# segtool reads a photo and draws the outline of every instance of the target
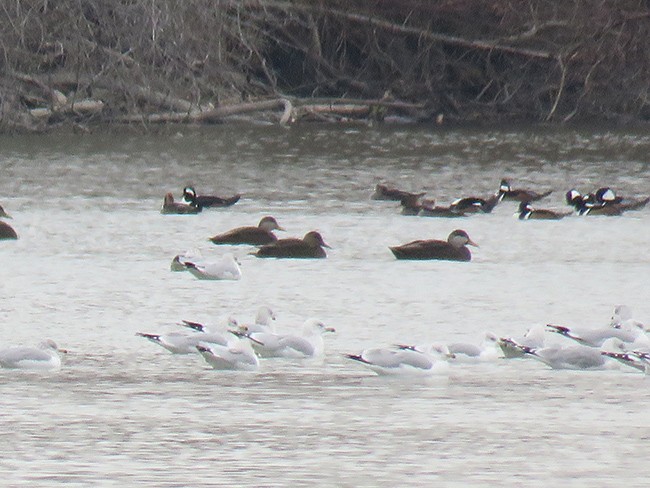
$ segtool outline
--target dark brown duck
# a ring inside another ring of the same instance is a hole
[[[406,191],[400,190],[392,186],[384,184],[377,184],[374,193],[371,195],[371,199],[376,200],[387,200],[400,201],[405,198],[414,197],[418,198],[424,196],[426,193],[413,193]]]
[[[466,246],[469,245],[477,247],[479,246],[472,241],[464,230],[457,229],[451,232],[446,241],[438,240],[416,240],[400,246],[390,247],[389,248],[396,258],[402,260],[438,260],[467,261],[471,261],[471,253]]]
[[[18,237],[16,231],[8,224],[0,220],[0,239],[6,240],[13,239],[17,239]],[[2,206],[0,206],[0,217],[5,218],[11,219],[12,217],[8,214],[7,214]]]
[[[253,254],[258,257],[265,258],[271,257],[276,258],[296,258],[300,259],[319,258],[326,258],[326,251],[322,248],[332,248],[325,243],[320,233],[313,231],[309,231],[302,239],[294,238],[280,239],[272,243],[263,246]]]
[[[263,245],[276,242],[277,238],[273,232],[275,230],[285,230],[280,226],[275,218],[270,216],[267,216],[262,218],[257,226],[245,226],[232,229],[224,233],[213,236],[209,240],[213,243],[218,245],[222,244],[237,245],[241,244],[256,245]]]

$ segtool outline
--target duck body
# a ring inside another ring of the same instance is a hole
[[[0,220],[0,240],[5,239],[9,240],[18,238],[16,231],[8,224]],[[0,204],[0,218],[4,218],[11,219],[12,217],[8,214]]]
[[[455,200],[449,207],[454,211],[460,213],[490,213],[503,198],[503,192],[498,192],[485,199],[477,197],[466,197]]]
[[[414,193],[406,191],[400,190],[392,186],[384,184],[377,184],[374,192],[371,196],[371,199],[376,200],[385,200],[400,201],[405,198],[417,198],[421,197],[426,193]]]
[[[545,209],[536,209],[531,206],[529,202],[521,202],[519,207],[518,218],[521,220],[559,220],[571,214],[570,213],[554,212],[556,211]]]
[[[401,209],[402,207],[401,214],[404,215],[418,215],[422,209],[426,208],[430,208],[435,205],[435,201],[432,199],[422,199],[422,194],[410,194],[404,197],[400,201]]]
[[[198,195],[193,187],[188,186],[183,189],[183,203],[201,208],[216,207],[225,207],[232,206],[240,200],[241,196],[239,193],[229,197],[223,197],[207,195]]]
[[[172,193],[168,192],[165,196],[161,211],[162,214],[176,214],[180,215],[193,214],[197,214],[201,212],[202,208],[197,206],[190,205],[185,203],[177,202],[175,201]]]
[[[429,208],[424,208],[424,207],[420,209],[419,216],[426,217],[451,218],[458,218],[467,217],[466,213],[457,209],[451,207],[436,206]]]
[[[502,179],[499,190],[499,192],[503,194],[502,199],[505,200],[523,202],[530,202],[537,201],[551,194],[552,190],[545,191],[540,193],[533,190],[525,189],[512,189],[510,183],[507,179]]]
[[[284,230],[277,222],[275,218],[271,217],[265,217],[260,220],[258,226],[245,226],[232,229],[224,233],[213,236],[209,239],[213,244],[222,245],[241,245],[241,244],[258,246],[272,243],[278,240],[272,230]]]
[[[302,239],[294,238],[280,239],[272,243],[264,245],[255,252],[254,255],[261,258],[274,258],[319,259],[326,258],[327,255],[323,247],[330,248],[324,241],[319,232],[311,231],[306,234]]]
[[[471,253],[465,245],[472,245],[478,247],[469,237],[465,231],[459,230],[454,230],[448,237],[447,241],[437,240],[417,240],[398,246],[388,247],[398,260],[440,260],[463,261],[467,262],[471,260]]]
[[[0,221],[0,240],[14,240],[19,238],[15,230],[8,224],[6,222]]]

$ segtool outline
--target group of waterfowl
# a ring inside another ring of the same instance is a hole
[[[629,307],[622,305],[616,306],[609,325],[591,328],[571,327],[553,324],[532,327],[520,337],[502,336],[487,332],[480,343],[450,342],[400,343],[387,346],[371,347],[358,352],[341,352],[338,356],[361,365],[379,375],[447,375],[455,363],[482,363],[506,359],[534,359],[553,369],[590,370],[619,369],[623,365],[650,375],[650,343],[649,328],[643,323],[633,319]],[[137,335],[176,355],[198,354],[214,369],[219,370],[257,371],[263,360],[271,358],[290,360],[321,360],[326,356],[323,336],[336,330],[315,318],[306,319],[299,333],[279,333],[274,326],[275,314],[267,305],[258,309],[255,322],[241,326],[233,316],[226,316],[224,322],[215,326],[184,320],[179,324],[184,330],[160,333],[137,332]],[[61,353],[67,353],[50,340],[46,340],[38,347],[12,347],[0,350],[0,366],[5,368],[50,370],[61,368]],[[571,342],[549,343],[546,339],[551,335],[559,335]]]
[[[175,355],[198,354],[215,370],[242,370],[251,371],[259,368],[261,359],[276,358],[309,360],[323,358],[325,346],[323,334],[335,332],[334,328],[328,327],[318,319],[310,318],[305,321],[299,333],[280,333],[276,330],[273,322],[277,318],[269,306],[261,306],[258,310],[254,323],[241,326],[233,316],[226,316],[226,327],[210,326],[198,322],[183,320],[180,324],[187,330],[155,334],[138,332],[136,335],[147,339]]]
[[[522,220],[535,219],[560,220],[573,212],[560,212],[548,209],[533,208],[532,203],[549,196],[553,190],[537,191],[529,189],[513,188],[507,179],[502,179],[497,192],[487,198],[465,197],[455,200],[448,206],[436,206],[434,200],[424,199],[425,193],[413,193],[385,184],[377,184],[370,199],[400,201],[403,214],[454,218],[479,213],[490,213],[502,200],[519,202],[518,218]],[[318,231],[310,231],[302,238],[292,238],[278,239],[273,231],[283,229],[274,217],[266,216],[255,226],[239,227],[211,237],[210,241],[218,245],[250,245],[259,247],[253,254],[258,257],[291,258],[301,259],[310,258],[323,258],[327,256],[325,248],[330,248]],[[388,247],[397,260],[436,260],[471,261],[471,253],[467,246],[478,246],[463,229],[456,229],[450,233],[446,240],[430,239],[419,239],[404,244]],[[626,199],[616,195],[610,187],[604,187],[583,196],[575,188],[566,193],[566,200],[579,215],[618,215],[627,210],[636,210],[642,208],[650,201],[650,197],[637,200]],[[197,263],[189,262],[187,268],[202,279],[222,279],[219,271],[225,265],[213,264],[215,272],[211,273],[197,267]],[[175,213],[191,213],[188,209],[196,208],[190,203],[196,199],[196,193],[191,187],[183,193],[189,193],[189,203],[174,204],[182,210]],[[234,258],[227,254],[225,268],[233,268]],[[238,279],[236,272],[233,278],[229,273],[225,279]],[[181,258],[177,256],[174,264],[180,264]],[[166,210],[163,204],[163,213],[173,213]]]
[[[480,344],[466,343],[447,343],[439,342],[416,345],[399,344],[387,347],[373,347],[354,354],[347,353],[343,356],[359,363],[380,375],[448,373],[450,363],[486,362],[501,359],[532,358],[553,369],[590,370],[616,369],[623,365],[650,374],[650,338],[647,326],[632,318],[629,307],[620,305],[615,307],[613,315],[608,325],[594,328],[576,328],[551,324],[533,327],[520,337],[500,337],[488,331]],[[572,341],[569,343],[546,343],[547,333],[558,334]]]
[[[399,201],[401,206],[401,213],[405,215],[416,215],[430,217],[459,218],[478,213],[490,213],[501,201],[510,201],[519,202],[518,210],[516,214],[520,220],[538,219],[551,220],[559,220],[574,213],[578,215],[621,215],[624,211],[641,209],[650,201],[650,197],[635,200],[618,196],[610,187],[604,187],[583,195],[575,189],[569,190],[565,196],[566,203],[573,208],[573,212],[564,212],[547,209],[534,208],[532,204],[552,194],[552,189],[540,192],[534,190],[512,188],[508,179],[502,179],[498,189],[495,193],[485,198],[471,196],[457,199],[447,206],[441,206],[435,205],[435,200],[423,198],[426,193],[414,193],[398,189],[393,186],[385,184],[377,184],[375,190],[371,198],[377,200],[388,200]]]

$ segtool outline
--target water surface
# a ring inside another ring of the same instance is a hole
[[[449,379],[382,379],[343,359],[340,354],[397,342],[480,341],[486,330],[509,336],[545,322],[587,327],[607,324],[615,304],[629,304],[638,320],[650,321],[648,296],[650,209],[618,217],[568,218],[558,222],[521,222],[514,218],[515,204],[504,202],[491,214],[455,220],[401,216],[396,203],[369,200],[374,184],[385,180],[410,191],[426,191],[443,205],[460,196],[491,194],[505,175],[517,186],[555,191],[538,206],[566,210],[563,193],[572,186],[586,192],[607,184],[627,196],[650,195],[650,133],[548,128],[477,130],[348,127],[254,128],[230,126],[159,134],[3,137],[0,141],[2,201],[21,239],[0,244],[0,344],[32,344],[48,336],[70,350],[61,372],[44,374],[0,371],[1,450],[0,467],[5,486],[34,485],[251,486],[414,486],[613,485],[644,486],[650,471],[643,455],[650,433],[648,379],[632,370],[592,372],[552,371],[537,363],[505,360],[491,364],[453,365]],[[313,315],[338,330],[326,339],[326,360],[307,364],[265,361],[258,373],[222,373],[211,370],[199,357],[173,356],[134,334],[175,330],[180,319],[214,322],[228,313],[248,322],[262,303],[275,309],[279,330],[292,330]],[[173,255],[192,248],[213,259],[227,250],[207,242],[209,236],[240,225],[255,225],[263,215],[274,215],[292,237],[317,228],[333,248],[323,261],[258,260],[247,247],[235,248],[244,273],[240,282],[202,282],[168,269]],[[387,247],[418,238],[442,238],[460,226],[479,244],[471,263],[397,262]],[[158,211],[167,190],[179,195],[185,183],[193,183],[200,192],[243,193],[241,201],[231,208],[208,210],[197,216],[163,216]]]

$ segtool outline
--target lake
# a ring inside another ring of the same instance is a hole
[[[478,344],[487,330],[501,336],[519,335],[532,326],[551,323],[594,328],[608,324],[614,305],[627,304],[639,321],[650,322],[650,207],[616,217],[568,217],[560,221],[518,221],[515,202],[501,202],[492,213],[454,220],[400,215],[399,203],[370,200],[375,184],[384,180],[408,191],[424,191],[442,205],[463,196],[495,193],[502,177],[510,178],[514,186],[554,192],[535,206],[567,211],[563,194],[572,187],[584,192],[608,185],[624,196],[650,195],[650,131],[538,127],[479,129],[344,126],[254,127],[233,125],[145,134],[123,133],[0,137],[0,201],[21,239],[0,244],[0,345],[35,344],[48,337],[69,350],[60,371],[47,373],[0,370],[0,470],[4,486],[343,486],[646,486],[650,470],[644,457],[650,432],[650,380],[636,370],[560,371],[531,360],[505,360],[476,364],[452,364],[448,378],[382,378],[342,357],[369,347],[405,343],[469,341]],[[213,323],[231,314],[244,323],[252,321],[259,306],[267,304],[275,311],[277,329],[291,332],[311,316],[338,330],[327,337],[324,361],[263,360],[258,372],[213,371],[198,355],[173,355],[135,334],[175,331],[182,319]],[[318,229],[331,247],[325,260],[262,260],[251,255],[249,246],[215,247],[206,238],[237,226],[254,225],[265,215],[273,215],[286,230],[279,237],[298,237]],[[478,246],[470,263],[396,261],[387,247],[420,238],[444,239],[455,228],[465,229]],[[232,250],[241,262],[241,281],[203,281],[169,270],[172,257],[192,249],[212,260]],[[188,182],[201,193],[243,194],[237,205],[192,216],[160,215],[163,194],[170,191],[178,198]]]

